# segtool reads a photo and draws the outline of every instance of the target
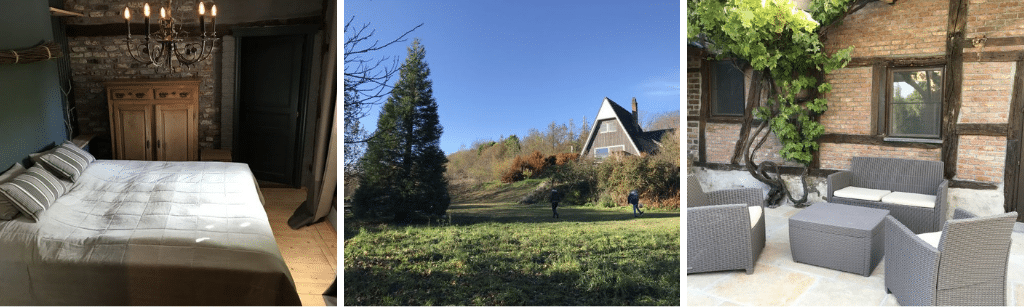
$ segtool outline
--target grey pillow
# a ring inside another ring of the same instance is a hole
[[[19,212],[18,208],[10,201],[6,198],[0,196],[0,220],[12,220]],[[27,170],[19,163],[15,163],[11,168],[0,175],[0,184],[8,182],[25,172]]]
[[[71,142],[65,141],[64,143],[43,155],[39,157],[39,161],[56,175],[74,182],[78,179],[91,162],[95,161],[94,157]]]
[[[5,201],[12,203],[21,213],[38,222],[39,215],[42,211],[46,210],[55,200],[66,192],[66,187],[55,176],[51,174],[41,166],[37,165],[30,168],[22,174],[17,176],[8,182],[0,184],[0,198],[0,202]]]

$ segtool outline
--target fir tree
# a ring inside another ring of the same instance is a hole
[[[450,202],[448,183],[444,176],[447,160],[439,145],[440,137],[443,131],[439,121],[437,103],[432,96],[432,82],[429,78],[430,71],[425,60],[425,50],[417,38],[408,49],[408,55],[400,71],[400,77],[383,107],[378,122],[376,136],[367,143],[366,151],[359,163],[363,176],[353,198],[354,213],[358,216],[387,216],[393,214],[396,221],[406,222],[412,214],[417,211],[429,214],[440,215],[444,214]]]

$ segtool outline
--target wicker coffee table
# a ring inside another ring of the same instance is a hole
[[[828,203],[818,203],[804,209],[789,218],[789,232],[792,256],[794,261],[862,275],[869,276],[884,255],[884,229],[882,221],[889,214],[888,210]]]

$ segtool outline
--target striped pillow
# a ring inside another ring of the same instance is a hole
[[[0,199],[4,199],[14,205],[22,213],[37,221],[40,213],[48,208],[55,200],[66,192],[65,187],[55,176],[51,174],[42,167],[37,165],[30,168],[24,173],[16,177],[9,182],[0,184]]]
[[[73,182],[77,180],[82,173],[95,158],[90,154],[71,142],[66,141],[53,150],[39,158],[43,164],[57,175]]]
[[[19,209],[11,201],[4,197],[0,197],[0,220],[11,220],[19,213]],[[9,182],[19,175],[25,172],[27,170],[19,163],[17,163],[1,175],[0,173],[0,184]]]

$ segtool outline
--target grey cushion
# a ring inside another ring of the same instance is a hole
[[[39,157],[41,163],[44,165],[56,175],[74,182],[91,162],[95,161],[94,157],[71,142],[66,141],[54,149],[50,152]]]
[[[46,210],[55,200],[66,192],[66,186],[41,166],[37,165],[30,168],[25,172],[6,183],[0,184],[0,198],[4,201],[12,203],[21,213],[38,222],[39,215],[42,211]]]
[[[0,197],[0,220],[9,220],[14,218],[19,212],[18,208],[10,201],[4,197]],[[11,168],[0,175],[0,184],[8,182],[25,172],[27,170],[19,163],[15,163]]]

